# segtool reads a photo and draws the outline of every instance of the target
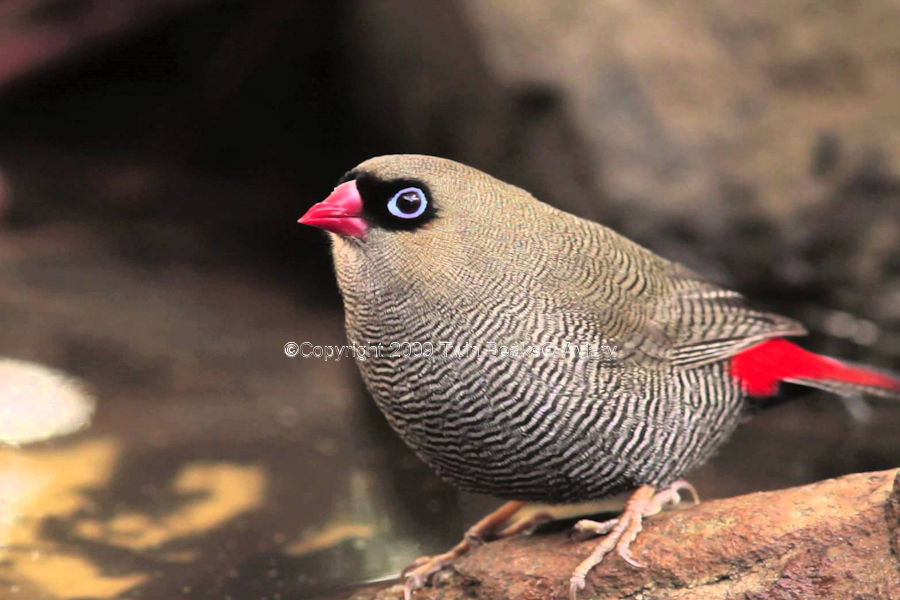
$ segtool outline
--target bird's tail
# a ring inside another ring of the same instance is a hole
[[[731,372],[750,396],[770,396],[776,394],[780,382],[789,382],[825,390],[842,396],[869,395],[900,399],[900,377],[880,371],[812,353],[782,338],[775,338],[763,342],[747,349],[734,356],[731,361]]]

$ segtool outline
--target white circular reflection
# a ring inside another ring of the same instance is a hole
[[[62,372],[38,364],[12,359],[0,358],[0,443],[16,445],[39,441],[74,432],[88,424],[94,409],[94,400],[78,381]]]

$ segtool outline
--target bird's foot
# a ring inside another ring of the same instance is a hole
[[[401,578],[405,580],[403,586],[404,600],[411,600],[413,592],[427,584],[431,576],[448,566],[454,560],[467,552],[473,544],[466,538],[451,550],[445,553],[433,556],[424,556],[417,559],[401,572]]]
[[[570,600],[576,600],[577,593],[585,587],[585,580],[588,573],[603,560],[608,553],[614,550],[629,564],[637,568],[644,568],[643,564],[636,560],[631,553],[630,546],[641,530],[643,518],[654,515],[662,510],[666,505],[675,506],[681,502],[681,490],[689,492],[695,504],[699,503],[699,497],[693,486],[684,480],[677,480],[666,488],[657,492],[653,486],[645,485],[638,488],[626,503],[623,511],[620,517],[600,522],[585,519],[577,522],[573,529],[573,536],[582,539],[597,535],[605,536],[591,554],[577,566],[570,579]]]
[[[455,546],[445,553],[433,556],[424,556],[417,559],[401,572],[401,579],[405,579],[403,588],[404,594],[404,600],[411,600],[414,591],[426,585],[432,576],[472,549],[490,537],[506,537],[527,530],[518,523],[513,524],[497,533],[498,529],[509,521],[526,503],[512,500],[482,519],[467,531],[463,539]],[[523,520],[526,525],[541,515]]]
[[[682,501],[681,491],[688,491],[694,506],[700,503],[699,495],[693,485],[686,481],[680,479],[673,482],[667,487],[657,492],[651,500],[650,508],[652,512],[645,513],[644,516],[650,516],[657,513],[667,505],[671,507],[677,507]]]

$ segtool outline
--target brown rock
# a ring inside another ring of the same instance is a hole
[[[888,471],[856,474],[800,487],[701,503],[699,506],[670,511],[649,519],[633,546],[634,555],[648,567],[634,569],[614,555],[593,571],[580,598],[640,598],[644,600],[719,600],[739,598],[747,600],[797,599],[891,599],[900,597],[900,564],[897,552],[900,506],[900,471]],[[456,563],[453,570],[438,576],[437,586],[417,591],[414,598],[438,600],[476,599],[543,600],[567,597],[569,573],[592,549],[596,541],[572,542],[564,532],[503,540],[484,545]],[[385,600],[403,597],[396,588],[359,590],[352,600]]]
[[[898,472],[894,480],[892,492],[890,496],[885,515],[890,535],[891,550],[896,560],[900,560],[900,472]]]

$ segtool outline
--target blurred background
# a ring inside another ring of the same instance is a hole
[[[890,0],[771,3],[551,0],[398,0],[323,2],[287,0],[4,0],[0,5],[0,352],[7,370],[0,369],[0,431],[27,428],[30,444],[0,446],[0,597],[31,599],[108,598],[340,598],[359,582],[389,576],[420,554],[444,550],[495,500],[458,493],[434,477],[391,433],[363,389],[354,364],[285,357],[287,341],[335,344],[343,341],[342,316],[324,233],[294,223],[348,169],[371,155],[398,152],[433,153],[462,161],[526,188],[545,201],[607,225],[808,325],[814,350],[889,368],[900,369],[900,6]],[[900,465],[900,408],[849,404],[815,393],[760,413],[692,480],[706,499],[798,484],[852,472]],[[68,388],[74,377],[87,426],[73,435],[49,439]],[[25,399],[12,383],[27,363],[52,367],[61,382]]]

